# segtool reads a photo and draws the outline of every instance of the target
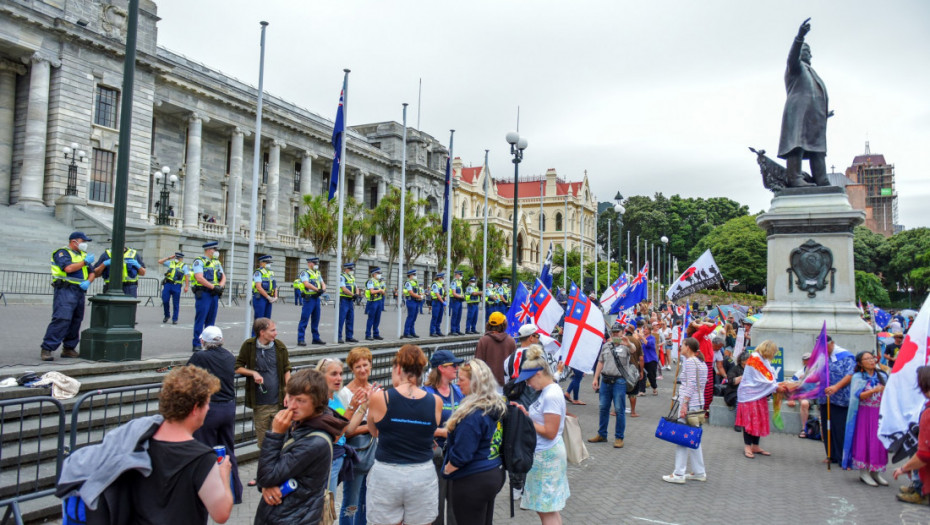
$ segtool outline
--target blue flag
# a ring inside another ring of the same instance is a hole
[[[332,200],[335,196],[339,187],[339,177],[341,160],[342,145],[345,129],[344,106],[344,101],[345,83],[341,92],[334,127],[332,138],[332,142],[334,149],[334,156],[330,178],[328,200]]]
[[[874,311],[874,318],[876,325],[884,329],[889,324],[891,319],[891,315],[883,310],[875,306]]]
[[[447,159],[445,175],[444,202],[442,221],[442,232],[447,234],[449,227],[450,194],[451,182],[451,157]]]
[[[621,292],[619,296],[614,302],[609,312],[609,315],[617,315],[623,311],[633,307],[646,300],[647,296],[648,270],[648,262],[646,265],[629,284],[626,290]]]
[[[553,254],[553,243],[551,240],[550,243],[548,254],[546,258],[539,277],[540,280],[547,289],[551,289],[553,277],[550,271],[552,262]]]
[[[531,314],[530,295],[523,282],[520,282],[518,286],[514,292],[514,296],[509,310],[507,314],[507,318],[508,334],[515,337],[520,327],[534,320]]]

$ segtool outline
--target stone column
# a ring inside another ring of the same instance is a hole
[[[271,240],[275,240],[278,233],[278,210],[279,188],[280,162],[280,152],[287,146],[282,142],[276,139],[271,142],[269,153],[268,179],[266,195],[266,222],[265,227],[266,239]]]
[[[362,171],[358,171],[355,177],[354,194],[354,198],[357,203],[364,203],[365,189],[365,181],[366,173]]]
[[[55,59],[40,53],[36,53],[23,61],[31,64],[29,93],[25,129],[24,153],[19,200],[20,206],[44,206],[43,194],[46,163],[46,154],[49,104],[50,70],[52,66],[59,67],[61,63]]]
[[[10,205],[10,190],[11,182],[15,105],[15,91],[16,75],[24,75],[26,70],[23,65],[0,59],[0,205]]]
[[[383,177],[378,180],[377,187],[377,200],[380,201],[386,195],[387,179]],[[384,241],[380,235],[376,235],[376,253],[379,259],[383,259],[386,257]]]
[[[228,188],[229,194],[228,207],[226,211],[226,221],[227,227],[231,229],[235,226],[238,229],[241,225],[240,221],[241,209],[240,199],[242,192],[243,146],[245,133],[240,127],[234,127],[231,134],[230,163],[229,183]]]
[[[304,151],[302,155],[301,164],[301,176],[299,190],[301,197],[301,206],[303,202],[303,196],[312,194],[312,161],[318,157],[309,151]]]
[[[202,117],[196,113],[192,113],[189,119],[189,125],[187,151],[187,158],[185,168],[183,219],[183,228],[195,230],[199,228],[200,201],[199,197],[201,174],[202,132]]]

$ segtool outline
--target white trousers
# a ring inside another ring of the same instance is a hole
[[[675,467],[674,474],[677,476],[682,476],[689,472],[687,470],[689,458],[691,463],[692,468],[691,472],[696,475],[701,475],[705,474],[705,468],[701,445],[697,449],[693,449],[683,446],[676,446]]]

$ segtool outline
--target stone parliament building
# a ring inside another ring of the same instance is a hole
[[[157,45],[157,5],[152,0],[140,0],[127,207],[127,244],[141,251],[150,268],[160,258],[181,249],[192,259],[206,240],[220,241],[221,256],[232,279],[242,280],[250,266],[246,260],[254,145],[258,139],[262,150],[255,253],[275,255],[280,287],[293,280],[314,248],[296,232],[304,195],[327,192],[332,162],[332,121],[272,95],[264,94],[262,137],[254,135],[257,91],[254,87]],[[83,231],[104,245],[111,231],[127,13],[125,0],[14,0],[0,3],[0,205],[16,208]],[[346,193],[373,209],[390,186],[400,187],[403,126],[395,121],[351,126],[347,136]],[[448,148],[427,133],[407,128],[407,189],[428,202],[428,211],[440,210]],[[554,207],[571,205],[570,216],[590,212],[591,233],[581,236],[581,221],[564,217],[564,226],[571,229],[575,248],[587,237],[593,255],[593,219],[596,207],[586,182],[556,184],[554,180],[545,190]],[[532,197],[521,189],[521,266],[539,268],[539,222],[539,189]],[[161,188],[153,175],[166,165],[179,180],[171,190],[169,226],[155,226]],[[513,188],[498,180],[491,200],[501,229],[509,236],[511,228],[498,213],[513,206]],[[471,180],[460,180],[455,203],[472,220],[477,200]],[[386,264],[385,245],[376,237],[374,251],[359,262],[356,275],[363,276],[371,266]],[[336,277],[335,254],[319,254],[324,277],[330,282]],[[426,256],[416,261],[421,280],[429,280],[437,262]],[[545,213],[555,244],[563,243],[555,211]],[[68,192],[71,158],[77,163],[76,191]],[[49,238],[48,252],[66,241]],[[456,172],[458,180],[470,169],[459,166]],[[63,154],[73,143],[79,146],[70,156]],[[234,244],[235,261],[227,260]]]

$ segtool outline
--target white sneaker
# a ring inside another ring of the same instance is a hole
[[[677,484],[684,484],[686,481],[686,476],[680,476],[673,474],[669,475],[665,475],[661,478],[667,482]]]
[[[519,489],[516,488],[512,489],[512,499],[515,500],[520,500],[522,496],[523,489]]]
[[[657,378],[657,380],[663,380],[663,376],[662,375],[658,375]]]
[[[631,413],[631,408],[627,407],[626,409],[625,407],[625,413]]]
[[[691,473],[684,475],[684,478],[688,481],[698,481],[705,482],[707,478],[706,477],[706,473],[704,474],[698,475]]]

